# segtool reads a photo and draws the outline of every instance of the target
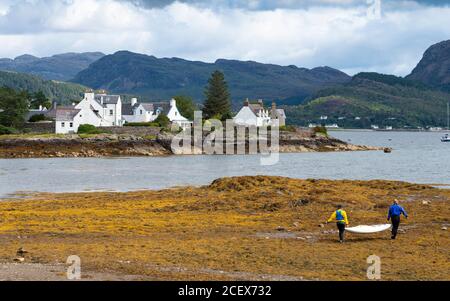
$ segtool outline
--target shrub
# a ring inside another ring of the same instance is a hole
[[[99,134],[104,132],[98,128],[95,127],[95,126],[88,124],[83,124],[79,126],[78,131],[79,134]]]
[[[0,125],[0,135],[16,134],[18,131],[15,129],[11,127],[7,127],[2,125]]]
[[[162,114],[160,114],[154,122],[159,124],[160,127],[167,128],[170,124],[170,120],[166,115]]]
[[[37,114],[39,115],[34,115],[30,117],[29,122],[34,122],[44,121],[48,121],[52,120],[43,114]]]
[[[326,127],[322,126],[316,126],[313,130],[314,134],[321,134],[325,136],[328,136],[328,133]]]
[[[280,131],[295,132],[297,131],[297,128],[295,126],[291,125],[283,125],[285,126],[280,126]]]

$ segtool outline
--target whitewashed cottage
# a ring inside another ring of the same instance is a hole
[[[238,114],[232,119],[236,125],[251,126],[255,126],[259,127],[264,126],[269,126],[273,124],[273,120],[277,119],[279,122],[279,126],[284,126],[285,124],[286,117],[285,113],[283,109],[277,109],[274,101],[271,109],[265,108],[262,100],[260,100],[256,103],[252,103],[247,99]]]

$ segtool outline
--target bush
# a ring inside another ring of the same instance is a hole
[[[280,131],[295,132],[297,131],[297,128],[295,126],[291,125],[283,125],[285,126],[280,126]]]
[[[95,127],[95,126],[88,124],[83,124],[79,126],[78,131],[79,134],[99,134],[104,132],[98,128]]]
[[[44,121],[48,121],[52,120],[43,114],[37,114],[39,115],[34,115],[30,117],[29,122],[36,122]]]
[[[160,114],[154,122],[159,124],[160,127],[167,128],[170,124],[170,120],[166,115],[162,114]]]
[[[16,134],[18,131],[15,129],[11,127],[7,127],[2,125],[0,125],[0,135]]]
[[[325,135],[323,136],[328,136],[328,133],[326,127],[322,126],[317,126],[313,129],[313,133],[317,135],[318,134]]]

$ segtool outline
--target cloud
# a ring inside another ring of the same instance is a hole
[[[43,56],[64,52],[101,51],[109,54],[119,50],[127,50],[155,55],[159,57],[177,57],[211,62],[219,58],[250,60],[287,65],[310,67],[326,65],[341,69],[352,74],[364,70],[407,75],[417,63],[425,49],[432,44],[450,38],[450,8],[446,6],[437,6],[429,1],[384,1],[379,15],[370,10],[366,1],[352,0],[323,0],[319,1],[273,0],[232,1],[219,0],[171,1],[157,0],[153,1],[137,0],[130,1],[106,0],[18,0],[14,1],[0,0],[0,46],[0,57],[12,57],[25,53]]]

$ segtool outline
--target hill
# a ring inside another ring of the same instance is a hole
[[[79,72],[87,68],[90,64],[104,56],[104,54],[99,52],[91,52],[87,53],[70,53],[60,54],[49,57],[40,58],[29,55],[23,55],[12,59],[4,58],[0,59],[0,70],[14,71],[24,73],[36,75],[48,80],[58,80],[63,81],[71,79]]]
[[[336,123],[341,127],[370,128],[371,125],[386,126],[392,126],[396,128],[409,127],[446,126],[446,104],[450,98],[449,94],[435,90],[421,83],[399,77],[374,73],[360,73],[353,77],[352,81],[342,86],[321,90],[304,105],[285,108],[290,122],[296,124],[305,125],[312,123],[322,123],[331,124]],[[319,119],[323,115],[329,118],[325,121]]]
[[[344,73],[328,67],[309,69],[292,66],[287,67],[250,61],[225,60],[221,59],[213,63],[207,63],[174,58],[159,58],[125,51],[121,51],[112,55],[108,55],[90,65],[87,69],[80,72],[72,81],[96,89],[105,89],[113,93],[130,94],[138,95],[153,99],[166,99],[178,94],[184,94],[192,96],[196,101],[202,101],[204,89],[212,72],[216,70],[223,71],[230,88],[233,101],[240,104],[246,98],[259,98],[270,100],[288,99],[295,96],[294,102],[298,103],[320,89],[349,81],[350,77]]]
[[[31,93],[42,91],[51,101],[57,101],[62,104],[67,104],[75,100],[81,100],[83,95],[87,88],[78,84],[55,81],[42,80],[40,77],[27,74],[5,71],[0,71],[0,87],[8,87],[15,90],[24,91]]]
[[[420,81],[430,86],[450,92],[450,39],[436,44],[430,47],[424,54],[422,59],[417,66],[407,78],[411,80]]]

